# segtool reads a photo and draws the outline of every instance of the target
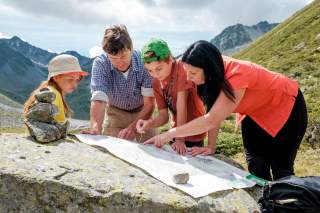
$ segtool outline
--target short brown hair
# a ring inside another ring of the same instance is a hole
[[[106,29],[105,32],[102,44],[102,47],[105,52],[110,54],[112,55],[116,55],[126,49],[132,50],[132,41],[126,28],[124,25],[115,25],[111,27]]]

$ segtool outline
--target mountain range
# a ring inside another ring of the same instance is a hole
[[[219,34],[213,38],[210,42],[220,49],[220,51],[224,54],[229,55],[245,47],[262,35],[271,30],[279,24],[277,23],[270,23],[266,21],[262,21],[255,25],[251,26],[247,26],[242,24],[238,24],[230,26],[226,28]]]
[[[0,39],[0,51],[1,55],[0,60],[0,92],[10,98],[20,103],[24,103],[30,94],[40,83],[46,79],[47,75],[47,65],[50,60],[58,54],[50,52],[34,46],[16,36],[15,36],[10,39]],[[89,105],[90,93],[89,91],[90,77],[86,77],[79,85],[77,91],[67,96],[68,101],[71,107],[74,111],[74,117],[80,119],[89,119]],[[62,53],[73,55],[78,58],[82,69],[90,73],[93,60],[79,54],[75,51],[67,51]]]

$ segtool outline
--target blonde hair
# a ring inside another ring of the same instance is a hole
[[[61,95],[64,107],[64,110],[67,118],[71,116],[73,112],[72,111],[68,105],[64,96],[61,90],[61,89],[53,79],[53,78],[48,79],[50,80],[44,81],[38,86],[38,88],[33,91],[25,103],[24,106],[23,113],[24,111],[24,116],[27,114],[32,104],[34,104],[36,100],[35,95],[38,92],[42,89],[50,86],[55,88]]]

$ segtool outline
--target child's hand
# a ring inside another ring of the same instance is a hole
[[[98,135],[100,134],[98,130],[92,129],[88,130],[84,130],[80,131],[81,134],[85,134]]]
[[[185,155],[186,151],[187,151],[186,146],[184,141],[177,140],[177,141],[172,144],[171,146],[173,149],[174,150],[180,155]]]
[[[139,119],[137,123],[136,124],[136,128],[138,133],[142,134],[146,133],[147,130],[150,129],[150,128],[152,121],[151,119],[147,120],[145,120]]]
[[[192,147],[192,148],[188,150],[188,154],[193,155],[191,156],[202,155],[210,155],[214,154],[214,150],[212,148],[208,147]]]
[[[119,132],[118,137],[119,138],[125,139],[128,140],[133,140],[136,134],[134,130],[132,128],[128,127],[128,128],[123,129]]]

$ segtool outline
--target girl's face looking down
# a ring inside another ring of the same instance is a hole
[[[172,66],[172,62],[170,58],[169,62],[163,61],[156,61],[144,64],[145,67],[153,78],[155,78],[161,81],[165,79],[170,75]]]
[[[61,75],[55,76],[53,77],[55,82],[56,82],[60,89],[61,89],[62,93],[67,94],[71,93],[76,90],[76,89],[82,78],[83,77],[77,74],[63,74]]]

